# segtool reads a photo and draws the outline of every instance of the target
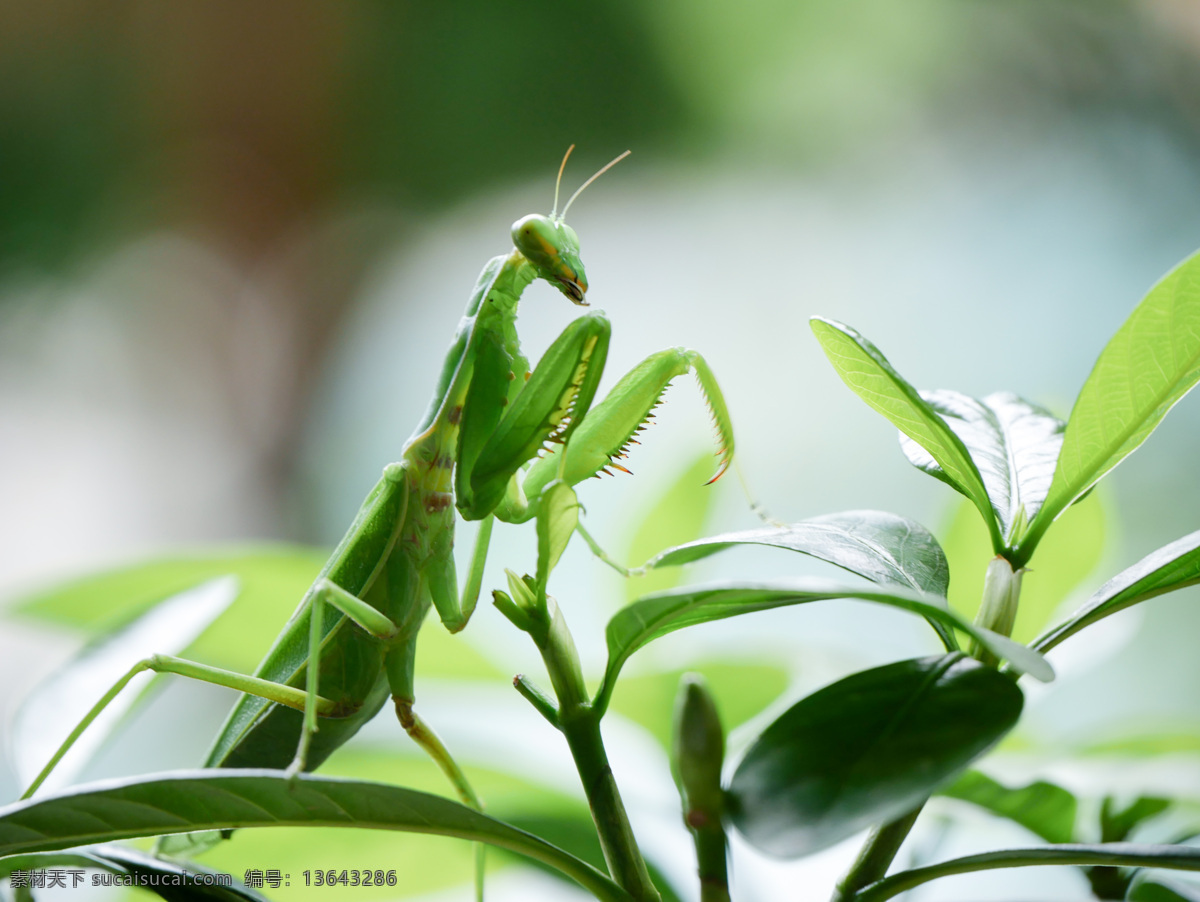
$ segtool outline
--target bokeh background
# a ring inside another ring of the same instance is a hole
[[[1200,7],[1187,0],[917,0],[547,3],[115,2],[0,3],[0,593],[13,605],[69,577],[170,552],[251,541],[330,546],[419,416],[475,275],[490,256],[507,250],[509,223],[527,212],[549,210],[560,154],[574,142],[567,190],[628,146],[635,153],[583,195],[572,210],[597,305],[615,324],[608,384],[648,352],[671,344],[700,348],[718,373],[735,421],[741,466],[752,493],[781,520],[872,506],[926,522],[951,552],[955,603],[972,605],[987,557],[953,493],[906,465],[889,426],[843,389],[806,327],[812,313],[846,320],[873,339],[915,385],[977,394],[1009,388],[1065,416],[1099,349],[1155,280],[1200,244]],[[990,766],[997,775],[1054,777],[1094,800],[1107,789],[1200,796],[1200,670],[1195,589],[1126,614],[1055,652],[1060,682],[1031,696],[1022,728]],[[852,669],[933,651],[932,637],[904,618],[841,602],[678,634],[636,659],[608,732],[640,836],[683,898],[692,898],[689,856],[663,754],[674,680],[685,666],[706,670],[727,710],[735,753],[771,712]],[[579,808],[564,750],[504,683],[515,670],[538,671],[532,650],[489,609],[459,641],[431,637],[420,663],[424,711],[478,772],[496,813],[533,819]],[[1185,399],[1149,443],[1057,527],[1027,583],[1026,633],[1149,551],[1200,526],[1200,402]],[[755,525],[734,477],[699,495],[696,458],[711,451],[702,403],[682,379],[623,477],[591,484],[581,493],[594,534],[630,562],[677,539],[669,516],[637,529],[663,497],[710,533]],[[91,777],[195,765],[230,701],[218,690],[169,686],[83,774]],[[20,700],[97,630],[121,618],[97,604],[67,627],[17,613],[0,623],[1,794],[17,795],[23,738],[10,726]],[[425,898],[464,899],[469,852],[448,841],[339,837],[299,854],[281,839],[211,863],[228,867],[355,866],[353,854],[407,868],[406,888]],[[573,549],[554,586],[593,670],[602,666],[604,619],[638,591]],[[796,865],[767,862],[739,844],[734,865],[743,899],[819,898],[854,851],[850,843]],[[920,898],[1087,897],[1077,874],[1041,872],[948,881]],[[342,767],[438,788],[437,778],[382,717]],[[1025,837],[947,804],[930,821],[967,823],[965,834],[917,834],[913,854],[951,855]],[[687,580],[821,571],[784,553],[735,551],[682,575]],[[521,335],[536,354],[576,312],[539,284],[522,302]],[[209,637],[208,655],[252,666],[293,601],[258,628]],[[496,898],[570,898],[570,890],[496,856]],[[501,585],[501,565],[531,569],[528,543],[501,535],[488,584]]]

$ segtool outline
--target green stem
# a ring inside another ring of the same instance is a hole
[[[583,786],[610,874],[615,881],[639,902],[658,902],[661,898],[651,879],[630,825],[626,811],[608,761],[600,730],[600,713],[590,705],[575,645],[556,603],[547,596],[546,629],[533,632],[558,700],[558,727],[566,739]]]
[[[919,885],[942,877],[985,870],[1026,866],[1069,865],[1092,865],[1181,869],[1195,871],[1200,870],[1200,849],[1183,846],[1160,846],[1125,843],[1101,844],[1060,844],[1051,846],[1011,849],[969,856],[925,867],[902,872],[867,886],[856,895],[856,902],[883,902]]]
[[[986,570],[981,602],[974,621],[975,625],[992,631],[1005,637],[1010,637],[1014,626],[1018,609],[1024,569],[1014,569],[1008,560],[1002,556],[995,556]],[[996,666],[999,662],[997,656],[976,639],[971,645],[970,654],[986,664]]]
[[[701,890],[701,902],[730,902],[727,865],[727,837],[719,821],[701,828],[692,829],[693,838],[699,869],[698,873]]]
[[[586,794],[609,870],[614,880],[639,900],[659,900],[660,896],[650,879],[644,860],[637,845],[605,751],[597,719],[581,711],[578,716],[563,720],[561,728],[569,747]]]
[[[925,803],[922,802],[912,810],[893,821],[874,829],[864,844],[855,862],[836,887],[831,902],[850,902],[862,899],[858,894],[862,888],[883,878],[920,813]]]

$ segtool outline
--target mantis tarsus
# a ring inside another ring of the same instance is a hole
[[[694,370],[711,410],[721,445],[716,479],[732,460],[733,438],[723,397],[705,361],[693,351],[673,348],[650,356],[622,379],[603,402],[590,410],[605,361],[611,327],[598,310],[574,320],[556,339],[531,373],[516,332],[516,308],[525,286],[544,278],[577,305],[586,305],[587,284],[576,234],[563,220],[578,193],[626,154],[622,154],[586,182],[558,214],[556,204],[550,216],[528,215],[512,226],[513,250],[488,262],[480,275],[444,363],[432,401],[397,462],[387,466],[347,532],[252,677],[161,655],[139,662],[86,716],[25,794],[31,795],[82,731],[135,674],[147,670],[184,674],[244,692],[207,755],[206,767],[287,767],[292,774],[318,766],[380,709],[390,694],[405,730],[435,759],[467,804],[479,804],[458,767],[413,710],[413,675],[417,635],[431,605],[451,633],[466,626],[477,601],[493,518],[518,524],[536,516],[543,489],[556,479],[575,484],[616,463],[674,376]],[[460,601],[453,553],[455,508],[468,520],[482,520],[467,587]],[[517,473],[534,460],[522,480]]]

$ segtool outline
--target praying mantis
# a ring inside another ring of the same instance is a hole
[[[207,755],[205,767],[286,768],[290,777],[318,766],[380,710],[390,696],[406,733],[438,764],[466,805],[481,807],[465,776],[437,737],[413,710],[417,633],[432,606],[449,632],[462,631],[475,608],[494,519],[521,524],[536,516],[545,489],[560,480],[572,486],[616,464],[675,376],[694,371],[712,414],[720,445],[715,480],[728,468],[735,448],[727,407],[712,372],[699,353],[677,347],[650,356],[619,381],[604,401],[592,408],[609,346],[610,324],[601,311],[592,311],[569,323],[531,372],[516,331],[516,310],[523,290],[539,277],[554,286],[576,305],[586,306],[587,283],[576,233],[563,221],[572,202],[596,178],[628,154],[628,150],[586,181],[558,214],[558,187],[551,215],[525,215],[512,226],[513,250],[489,261],[480,274],[443,365],[432,400],[416,429],[366,498],[348,530],[252,677],[165,655],[153,655],[132,667],[82,720],[24,795],[31,796],[82,732],[135,675],[144,671],[181,674],[243,692]],[[456,508],[465,520],[482,520],[465,589],[460,598],[453,552]]]

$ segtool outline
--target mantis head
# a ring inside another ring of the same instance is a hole
[[[563,222],[538,214],[531,214],[513,223],[512,235],[515,246],[536,269],[537,275],[559,288],[565,295],[578,305],[586,305],[585,295],[588,287],[586,276],[579,254],[579,240],[574,230]]]
[[[602,174],[629,154],[628,150],[603,167],[584,183],[568,201],[561,214],[557,212],[559,192],[563,170],[575,145],[570,145],[561,163],[556,184],[554,208],[549,216],[531,214],[513,223],[512,234],[515,246],[535,268],[538,276],[555,285],[569,298],[578,305],[587,305],[585,297],[588,287],[583,265],[579,255],[579,240],[574,230],[564,222],[567,210],[584,189]]]

